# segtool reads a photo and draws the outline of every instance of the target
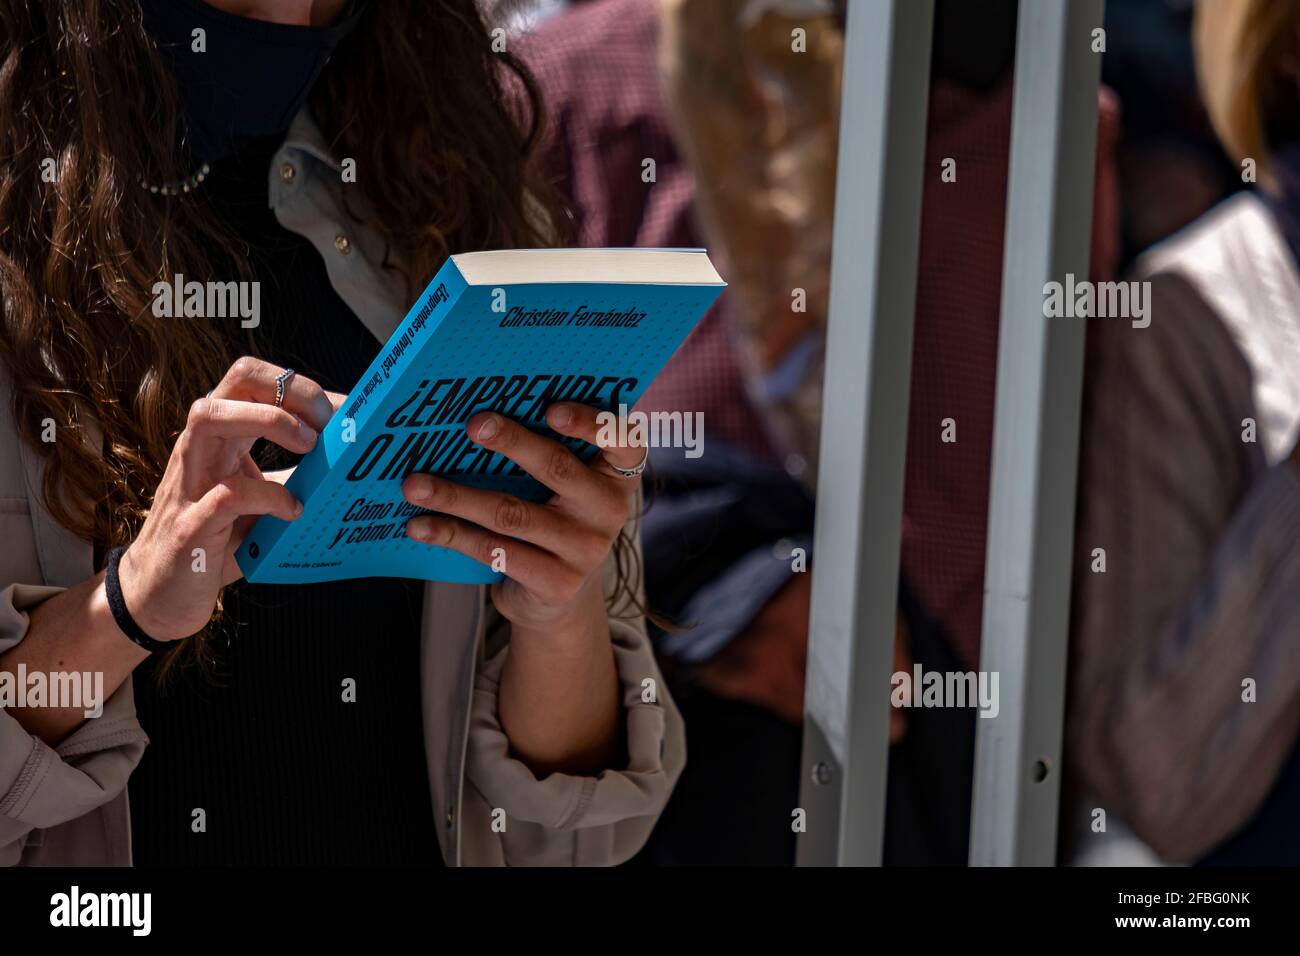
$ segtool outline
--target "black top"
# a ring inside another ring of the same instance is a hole
[[[174,672],[159,686],[153,657],[136,669],[134,689],[141,724],[152,741],[128,783],[135,864],[441,864],[424,754],[418,674],[422,583],[396,579],[363,579],[314,585],[252,585],[242,581],[226,591],[223,629],[215,643],[218,670],[211,677],[193,666]],[[238,238],[250,245],[250,260],[261,283],[260,326],[254,331],[261,357],[309,376],[329,390],[348,392],[381,346],[333,290],[321,257],[307,240],[280,227],[267,203],[268,169],[282,136],[255,141],[214,166],[200,189]],[[238,318],[210,320],[228,323],[237,354],[247,350]],[[355,702],[345,701],[345,681],[355,681]],[[195,833],[200,808],[206,830]]]

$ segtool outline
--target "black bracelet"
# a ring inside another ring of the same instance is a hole
[[[147,635],[131,616],[122,593],[118,573],[119,563],[127,547],[118,547],[109,552],[105,581],[105,590],[112,614],[118,627],[134,643],[152,653],[168,648],[170,642],[159,641]]]

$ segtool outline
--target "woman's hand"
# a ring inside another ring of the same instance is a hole
[[[425,474],[413,474],[404,481],[403,492],[408,502],[439,513],[411,518],[406,533],[415,540],[452,549],[490,566],[503,558],[506,580],[494,586],[492,603],[518,628],[551,629],[561,622],[577,620],[594,605],[602,607],[600,570],[629,514],[630,501],[641,479],[621,476],[610,465],[633,469],[644,459],[644,447],[606,447],[586,465],[562,444],[544,437],[494,412],[473,415],[466,428],[473,441],[510,459],[556,494],[546,504],[533,504],[504,493],[475,489]],[[598,444],[597,409],[572,403],[559,403],[548,408],[547,423],[559,434]]]
[[[192,404],[185,429],[177,439],[144,526],[121,560],[120,581],[128,609],[146,633],[158,640],[182,639],[201,630],[210,618],[220,588],[242,576],[233,554],[257,515],[272,514],[288,522],[301,514],[302,506],[283,486],[283,476],[264,477],[249,452],[260,437],[293,453],[310,451],[335,408],[322,387],[300,374],[289,378],[281,408],[275,407],[276,379],[283,369],[250,357],[238,358],[212,394]]]
[[[514,755],[540,779],[551,773],[595,774],[619,761],[621,714],[618,678],[600,571],[629,513],[630,501],[641,479],[620,476],[610,465],[634,469],[643,459],[645,448],[605,448],[586,465],[565,447],[495,413],[481,413],[470,418],[467,432],[476,443],[512,460],[556,494],[545,504],[528,503],[507,494],[469,488],[426,475],[410,475],[402,487],[407,500],[439,514],[415,516],[407,524],[407,534],[416,540],[448,547],[489,565],[502,556],[507,579],[493,587],[492,603],[511,623],[510,652],[504,663],[497,695],[497,713]],[[599,445],[596,409],[562,402],[548,409],[547,421],[557,433]]]

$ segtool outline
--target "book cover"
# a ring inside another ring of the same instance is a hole
[[[631,408],[725,287],[703,250],[577,249],[485,252],[451,256],[416,301],[285,485],[304,503],[303,515],[289,523],[269,515],[259,518],[235,554],[242,572],[253,583],[301,583],[381,576],[480,584],[497,582],[504,576],[464,555],[406,538],[405,523],[425,510],[405,502],[400,487],[405,476],[418,471],[540,503],[551,492],[504,457],[472,443],[465,427],[470,416],[488,408],[561,442],[587,460],[597,448],[556,434],[545,425],[545,410],[556,401],[573,401],[604,409]]]

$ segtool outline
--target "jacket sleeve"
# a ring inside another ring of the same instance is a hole
[[[53,827],[91,812],[121,794],[148,741],[136,718],[130,679],[105,701],[100,717],[87,720],[54,748],[26,731],[16,719],[0,709],[0,864],[18,864],[30,831]],[[60,588],[13,584],[0,591],[0,654],[22,642],[30,626],[29,609],[60,592]]]
[[[685,762],[685,725],[668,692],[651,650],[643,619],[611,616],[610,627],[626,727],[625,764],[588,777],[554,773],[539,781],[528,767],[510,755],[508,741],[497,714],[497,691],[509,644],[489,656],[477,673],[469,732],[461,849],[463,865],[614,865],[632,857],[646,841],[668,799]],[[497,615],[495,621],[496,639],[489,633],[488,648],[502,641],[509,625]],[[628,525],[637,549],[636,571],[641,567],[639,539],[633,521]],[[607,588],[613,575],[612,560],[606,570]],[[636,594],[642,592],[638,575]]]
[[[1071,752],[1086,784],[1166,860],[1195,860],[1243,825],[1263,800],[1295,743],[1300,714],[1300,473],[1287,459],[1270,466],[1258,441],[1243,441],[1244,419],[1256,418],[1249,370],[1221,322],[1184,278],[1166,274],[1153,277],[1150,328],[1135,330],[1122,323],[1094,330],[1100,346],[1089,379],[1077,562],[1077,624],[1070,721]],[[1098,571],[1098,549],[1104,549],[1105,571]]]

